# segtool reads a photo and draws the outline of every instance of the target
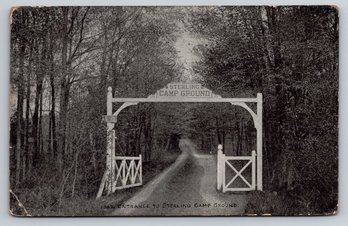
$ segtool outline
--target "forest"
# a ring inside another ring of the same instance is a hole
[[[337,210],[338,186],[338,13],[336,8],[330,6],[262,7],[224,7],[199,11],[191,23],[193,30],[210,41],[208,46],[197,46],[196,52],[203,58],[195,67],[196,73],[200,74],[205,84],[220,95],[247,96],[257,92],[263,93],[264,99],[263,122],[264,128],[263,154],[264,190],[273,192],[255,192],[252,196],[246,212],[250,213],[280,215],[332,213]]]
[[[171,82],[196,82],[224,97],[255,97],[257,93],[263,93],[263,153],[264,191],[251,191],[246,213],[285,215],[334,213],[337,209],[338,195],[338,13],[336,8],[329,6],[318,6],[194,7],[28,7],[14,8],[11,15],[10,136],[9,143],[11,210],[21,215],[26,214],[15,204],[20,201],[27,212],[36,215],[79,215],[83,213],[99,215],[112,204],[105,199],[94,201],[105,169],[106,137],[106,124],[103,120],[106,110],[107,87],[112,87],[114,97],[147,97]],[[223,103],[188,104],[144,103],[125,109],[120,115],[116,131],[116,151],[117,155],[136,156],[143,153],[145,182],[149,180],[173,162],[180,153],[178,144],[181,137],[190,137],[204,153],[216,153],[218,144],[224,144],[226,154],[240,155],[255,147],[255,130],[252,118],[243,109]],[[192,64],[182,63],[177,45],[183,29],[199,41],[192,43],[195,60]]]

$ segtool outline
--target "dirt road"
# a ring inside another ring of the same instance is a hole
[[[216,157],[213,155],[202,155],[197,153],[195,145],[189,139],[183,139],[179,142],[182,153],[174,164],[168,168],[125,203],[117,206],[112,215],[119,216],[178,216],[189,215],[193,216],[202,215],[214,215],[218,216],[227,215],[240,215],[244,213],[244,209],[247,202],[247,195],[243,194],[222,193],[216,190]]]

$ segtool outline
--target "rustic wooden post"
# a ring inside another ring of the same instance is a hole
[[[139,175],[140,180],[140,184],[142,184],[142,156],[143,155],[139,154],[139,159],[140,157],[139,162],[140,165],[139,169],[139,173],[140,177]]]
[[[226,183],[225,168],[225,154],[222,153],[221,156],[221,167],[220,165],[221,169],[222,173],[221,172],[222,186],[222,190],[224,194],[226,190],[226,185],[225,187]]]
[[[115,192],[116,188],[116,166],[115,155],[116,157],[115,150],[115,130],[112,130],[111,133],[111,140],[112,138],[111,145],[111,166],[110,170],[111,170],[110,174],[111,176],[111,180],[112,192]]]
[[[113,131],[112,133],[113,127],[113,123],[109,122],[107,122],[107,144],[106,163],[106,167],[108,174],[107,178],[108,184],[107,182],[108,186],[106,188],[108,194],[112,192],[112,164],[113,144]],[[112,88],[110,87],[108,88],[107,99],[107,116],[111,116],[112,114]]]
[[[222,151],[223,146],[220,144],[218,145],[217,158],[217,190],[221,190],[222,182],[222,154],[223,154]]]
[[[131,170],[130,173],[131,183],[134,184],[135,183],[134,178],[134,169],[136,169],[135,161],[133,158],[130,163]]]
[[[255,190],[255,179],[256,181],[255,174],[255,168],[256,158],[255,160],[256,153],[254,149],[252,152],[251,161],[252,161],[251,165],[252,163],[252,181],[251,185],[252,185],[251,189],[254,190]]]
[[[262,168],[263,170],[262,161],[262,127],[263,129],[262,120],[263,116],[262,115],[262,106],[263,98],[261,93],[258,93],[257,96],[257,123],[256,127],[257,131],[257,190],[263,191]]]

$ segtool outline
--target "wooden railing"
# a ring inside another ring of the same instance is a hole
[[[114,176],[112,181],[113,183],[112,187],[113,187],[112,191],[128,188],[142,185],[142,156],[140,155],[136,157],[122,156],[116,156],[114,160],[115,168],[115,172],[113,176]]]
[[[222,153],[222,147],[220,144],[218,148],[217,159],[217,189],[224,192],[229,191],[248,191],[255,190],[256,186],[256,158],[256,153],[253,149],[251,156],[227,156]],[[226,181],[226,171],[227,167],[231,169],[236,174],[230,180]],[[239,171],[232,163],[237,161],[247,161],[243,167]],[[251,167],[251,181],[248,181],[242,173],[249,167]],[[244,183],[245,187],[236,186],[232,186],[238,177],[241,178]]]

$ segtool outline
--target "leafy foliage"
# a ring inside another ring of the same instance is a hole
[[[43,212],[51,214],[74,199],[83,199],[95,197],[105,166],[106,134],[106,123],[102,121],[102,116],[106,114],[106,96],[108,87],[113,87],[114,96],[146,97],[169,82],[178,78],[179,66],[176,61],[176,51],[173,44],[176,39],[175,32],[177,28],[175,24],[167,20],[171,15],[164,14],[160,9],[151,7],[43,7],[39,8],[23,7],[15,10],[12,15],[11,34],[11,96],[13,100],[11,108],[11,188],[18,194],[30,211],[37,208]],[[160,169],[162,164],[166,166],[176,158],[165,158],[164,152],[176,148],[164,146],[173,132],[163,124],[156,127],[156,135],[153,130],[156,119],[155,106],[147,105],[140,105],[124,110],[117,125],[117,154],[137,155],[142,152],[146,162],[155,158],[158,165],[148,170],[144,169],[144,174]],[[172,116],[164,114],[160,116],[165,120]],[[156,158],[151,152],[159,152]],[[178,137],[168,143],[177,142]],[[177,153],[168,155],[177,157]],[[160,110],[164,107],[156,106]]]
[[[264,175],[265,190],[281,191],[282,200],[291,204],[282,214],[318,213],[333,212],[337,207],[337,163],[338,150],[337,146],[338,100],[338,17],[335,7],[218,7],[196,12],[192,24],[192,30],[209,40],[209,45],[198,47],[196,51],[204,59],[196,65],[196,72],[202,81],[209,87],[223,95],[244,97],[261,92],[264,97]],[[253,196],[251,207],[247,212],[252,213],[263,213],[264,209],[256,208],[268,198]],[[273,208],[283,208],[279,205]]]

